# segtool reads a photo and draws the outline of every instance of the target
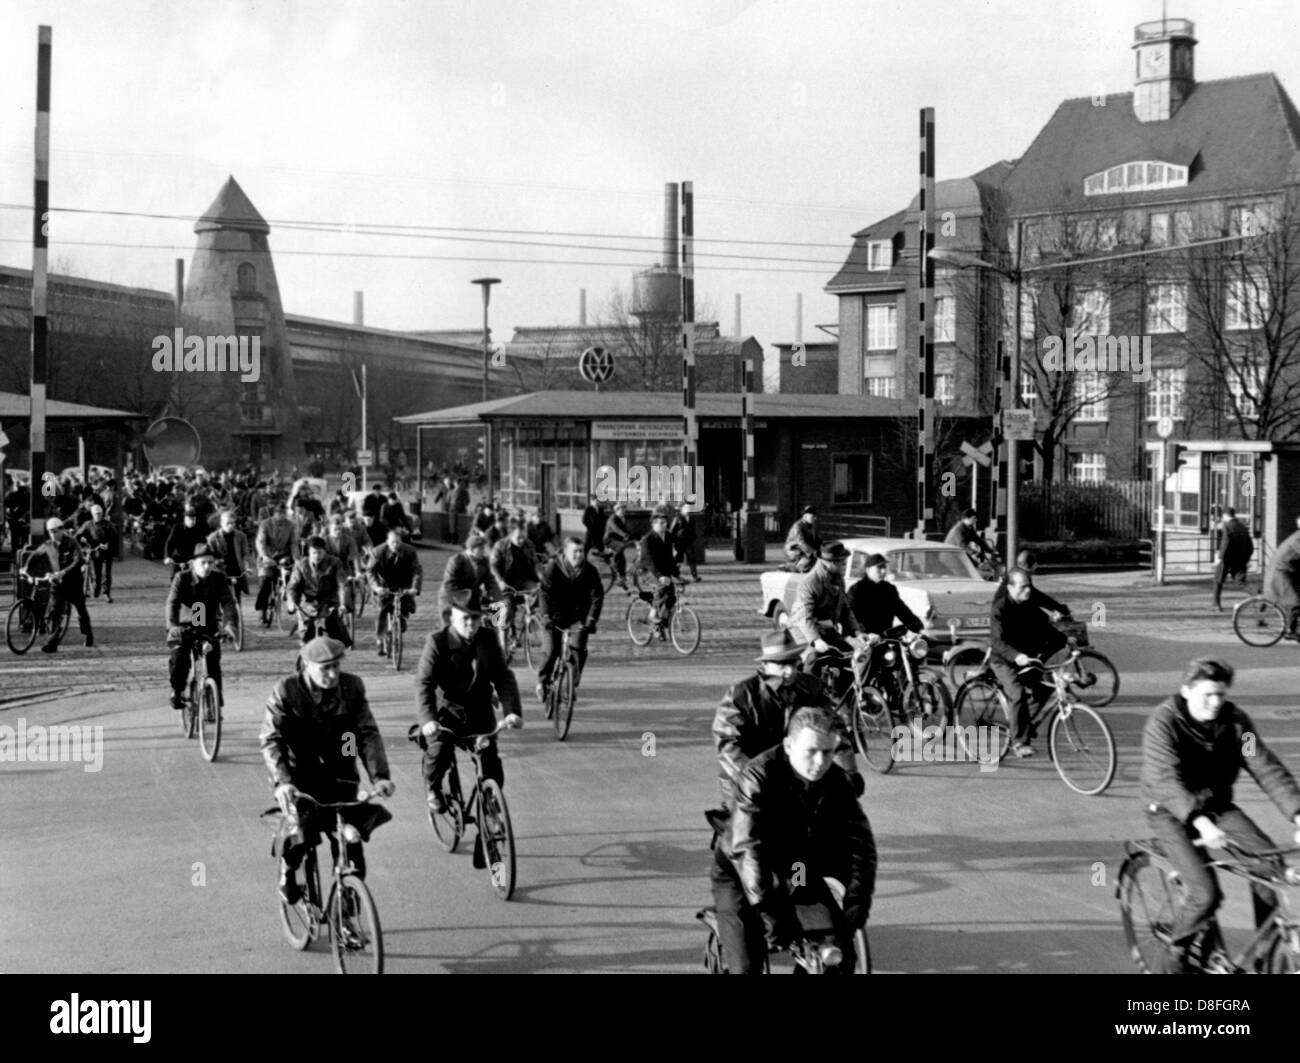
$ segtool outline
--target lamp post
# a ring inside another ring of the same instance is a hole
[[[479,285],[482,291],[483,317],[482,402],[488,401],[488,382],[490,351],[490,334],[488,312],[492,285],[501,283],[499,278],[486,277],[475,279],[470,283]],[[482,441],[485,473],[487,477],[487,487],[489,502],[494,496],[489,432],[491,428],[485,423]]]

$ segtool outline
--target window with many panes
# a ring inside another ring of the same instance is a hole
[[[881,376],[869,377],[865,379],[866,395],[883,398],[895,398],[895,376]]]
[[[1266,278],[1259,274],[1231,277],[1226,286],[1225,311],[1225,329],[1261,329],[1268,314],[1269,298]]]
[[[893,305],[872,305],[867,307],[867,349],[872,350],[897,350],[897,308]]]
[[[1154,369],[1147,387],[1146,398],[1146,420],[1155,420],[1166,416],[1176,420],[1184,419],[1184,402],[1186,371],[1181,367],[1172,368]]]
[[[1099,452],[1080,452],[1072,455],[1071,480],[1075,482],[1086,483],[1105,483],[1106,463],[1104,454]]]
[[[1229,210],[1229,236],[1257,236],[1271,231],[1274,226],[1275,212],[1272,204],[1262,202],[1253,204],[1234,207]]]
[[[1166,212],[1159,212],[1150,214],[1149,223],[1149,242],[1154,246],[1164,246],[1169,243],[1170,227],[1170,215]]]
[[[934,379],[934,398],[939,404],[951,406],[955,404],[955,375],[951,373],[937,373]]]
[[[1226,367],[1225,376],[1229,394],[1236,413],[1245,420],[1255,420],[1258,416],[1258,403],[1263,394],[1265,380],[1262,368],[1257,362],[1247,358],[1243,358]]]
[[[1038,399],[1038,388],[1035,375],[1032,369],[1028,370],[1022,368],[1020,376],[1020,395],[1022,408],[1036,410]]]
[[[1148,287],[1146,307],[1146,331],[1150,334],[1180,332],[1186,330],[1187,314],[1186,283],[1163,282],[1152,284]]]
[[[950,295],[940,295],[935,299],[934,316],[934,342],[939,343],[948,343],[955,342],[955,299]]]
[[[1073,317],[1073,327],[1078,334],[1108,335],[1110,331],[1110,302],[1108,293],[1102,288],[1082,290],[1076,294]]]
[[[868,256],[868,271],[888,271],[892,265],[892,241],[869,241],[867,246]]]
[[[1074,419],[1078,421],[1105,421],[1108,417],[1108,402],[1106,384],[1106,379],[1103,374],[1095,371],[1075,372],[1073,381],[1074,399],[1079,405]]]

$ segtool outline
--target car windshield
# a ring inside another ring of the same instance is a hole
[[[956,548],[940,550],[897,550],[889,553],[890,570],[896,580],[981,579],[980,575],[964,552]]]

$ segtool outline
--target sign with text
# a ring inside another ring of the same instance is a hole
[[[591,438],[595,440],[638,440],[645,439],[682,441],[683,435],[680,417],[672,420],[658,421],[593,421],[591,425]]]
[[[1032,410],[1009,409],[1002,412],[1002,425],[1004,437],[1009,440],[1032,441],[1035,437],[1034,415]]]

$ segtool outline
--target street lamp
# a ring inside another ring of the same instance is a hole
[[[483,351],[482,374],[482,402],[488,401],[488,384],[490,349],[490,334],[488,314],[491,286],[502,282],[497,278],[486,277],[474,279],[471,283],[481,286],[483,307]],[[490,450],[489,425],[485,423],[482,440],[485,473],[487,477],[488,500],[492,500],[494,494],[493,487],[492,462]]]

